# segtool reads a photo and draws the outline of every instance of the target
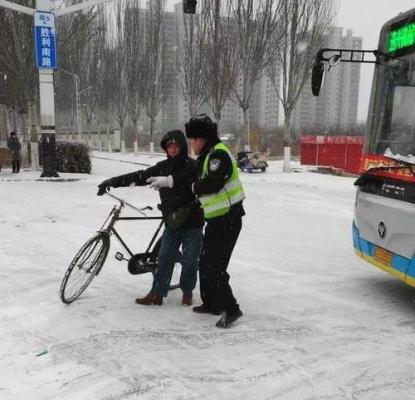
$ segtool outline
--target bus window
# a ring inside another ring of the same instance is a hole
[[[415,87],[407,86],[395,86],[392,101],[388,104],[391,104],[391,110],[385,110],[385,113],[390,114],[390,130],[384,129],[382,135],[377,144],[378,154],[384,154],[390,157],[394,156],[398,157],[415,155]]]
[[[382,63],[376,67],[376,84],[372,91],[375,90],[374,103],[374,115],[378,115],[374,119],[367,136],[369,149],[369,153],[388,156],[395,158],[410,157],[412,162],[412,157],[415,153],[415,86],[414,71],[412,71],[412,66],[413,56],[408,56],[404,58]]]

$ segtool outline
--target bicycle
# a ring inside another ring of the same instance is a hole
[[[76,300],[86,289],[92,281],[100,272],[107,258],[109,252],[111,235],[114,235],[129,255],[131,258],[125,258],[121,252],[116,252],[115,257],[118,261],[128,261],[128,271],[134,275],[146,273],[150,272],[154,274],[158,261],[158,255],[161,243],[161,237],[157,238],[164,223],[161,216],[148,217],[145,213],[146,210],[152,211],[153,207],[149,206],[138,208],[124,200],[110,193],[107,188],[106,194],[120,202],[120,204],[113,207],[110,213],[102,226],[80,249],[76,254],[70,264],[65,274],[60,287],[60,298],[63,303],[68,304]],[[147,248],[144,253],[133,253],[114,227],[115,223],[121,220],[129,221],[134,220],[161,220]],[[120,217],[122,211],[126,206],[144,215],[139,217]],[[168,287],[171,290],[178,288],[180,284],[175,284]],[[176,262],[180,262],[180,251],[179,254]]]

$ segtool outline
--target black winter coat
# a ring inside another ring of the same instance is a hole
[[[20,157],[21,145],[17,137],[10,137],[7,142],[7,145],[10,150],[12,154],[12,159]]]
[[[203,217],[203,212],[197,199],[192,190],[192,185],[197,172],[197,161],[189,157],[186,139],[183,134],[177,134],[173,130],[163,137],[161,145],[164,150],[167,141],[175,140],[181,148],[181,152],[179,156],[173,158],[169,157],[146,169],[112,178],[111,179],[111,187],[123,187],[132,185],[143,186],[148,185],[147,179],[151,177],[172,175],[174,184],[172,188],[161,188],[159,191],[161,202],[159,207],[165,220],[173,213],[183,207],[190,207],[190,214],[188,220],[180,227],[187,228],[193,228],[203,226],[204,222]]]

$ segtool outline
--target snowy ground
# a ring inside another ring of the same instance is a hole
[[[158,157],[111,155],[129,163],[94,158],[92,175],[62,175],[66,182],[36,181],[40,173],[24,171],[18,175],[2,170],[0,177],[0,399],[57,399],[61,400],[122,399],[340,399],[413,399],[415,387],[415,370],[411,355],[415,347],[415,290],[356,258],[351,243],[351,227],[354,198],[353,179],[308,173],[281,174],[281,163],[272,163],[266,174],[242,174],[247,196],[243,230],[230,265],[231,283],[245,316],[230,330],[219,330],[214,325],[218,317],[196,315],[188,308],[180,307],[180,291],[171,292],[163,307],[145,307],[134,304],[135,296],[146,294],[150,286],[150,276],[129,276],[125,264],[114,260],[115,241],[103,270],[79,300],[68,306],[59,302],[58,291],[64,273],[78,247],[101,225],[114,202],[107,197],[96,197],[96,185],[105,178],[141,168],[131,162],[153,164]],[[119,230],[137,252],[144,248],[155,226],[154,222],[119,222]],[[157,194],[147,188],[113,190],[138,205],[157,204]],[[103,152],[98,157],[110,157]]]

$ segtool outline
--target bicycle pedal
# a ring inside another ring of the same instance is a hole
[[[118,261],[129,261],[129,259],[125,258],[123,254],[120,252],[116,252],[115,257]]]

